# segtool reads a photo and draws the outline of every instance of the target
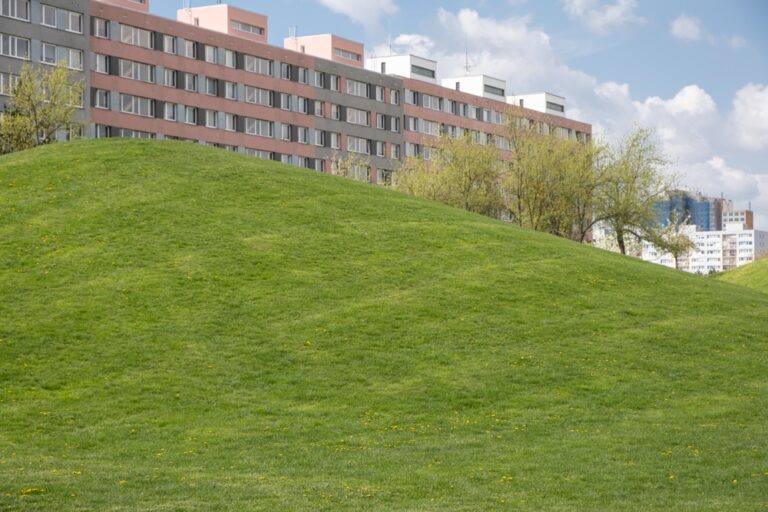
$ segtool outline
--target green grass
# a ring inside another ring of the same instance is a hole
[[[572,511],[758,511],[768,506],[768,295],[670,270],[377,188],[194,145],[170,142],[109,140],[55,145],[0,158],[0,510],[69,511],[389,510],[404,511],[521,510]]]
[[[755,262],[717,275],[716,278],[722,281],[740,285],[764,292],[768,294],[768,258],[764,258]]]

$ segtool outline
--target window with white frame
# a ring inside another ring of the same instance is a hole
[[[331,119],[336,120],[340,120],[340,114],[341,110],[339,105],[335,104],[331,104]]]
[[[224,65],[227,67],[231,68],[235,68],[236,66],[236,54],[234,51],[230,50],[225,50],[225,60]]]
[[[224,124],[224,129],[227,131],[236,131],[236,115],[229,113],[225,113],[224,116],[225,123]]]
[[[299,67],[297,72],[298,76],[298,82],[303,84],[307,84],[308,82],[309,75],[309,71],[307,68]]]
[[[273,94],[271,91],[245,85],[245,100],[246,102],[269,107],[273,106]]]
[[[386,121],[386,115],[377,113],[376,116],[376,128],[379,129],[385,129]]]
[[[287,124],[281,124],[280,137],[282,140],[289,141],[291,140],[291,136],[294,128],[292,125]]]
[[[232,100],[237,100],[237,84],[233,82],[224,82],[225,88],[225,98]]]
[[[30,21],[30,0],[2,0],[0,3],[0,15],[6,17],[13,18],[25,21]]]
[[[120,25],[120,41],[126,44],[152,49],[152,36],[150,31],[128,25]]]
[[[439,123],[427,120],[422,120],[421,125],[421,133],[433,136],[440,136],[440,125]]]
[[[10,96],[17,85],[18,85],[20,77],[16,75],[10,73],[0,72],[0,95]]]
[[[390,104],[395,105],[399,105],[400,103],[400,91],[398,90],[391,89],[390,92]]]
[[[290,94],[284,93],[280,93],[280,108],[283,110],[291,110],[292,101],[291,100],[292,96]]]
[[[268,160],[272,160],[272,153],[268,151],[261,150],[250,148],[245,148],[245,152],[247,155],[262,159]]]
[[[309,104],[309,100],[307,98],[299,97],[297,99],[297,112],[304,114],[308,114]]]
[[[320,117],[324,117],[324,102],[319,100],[315,100],[314,103],[314,112],[315,116]]]
[[[217,79],[206,77],[205,82],[205,94],[212,96],[218,96],[218,91],[219,83]]]
[[[110,95],[109,91],[100,89],[96,89],[94,95],[94,107],[101,109],[110,109]]]
[[[177,37],[170,35],[163,35],[163,52],[170,54],[177,54]]]
[[[426,94],[422,94],[422,98],[423,106],[428,109],[440,111],[442,108],[442,102],[441,98],[434,96]]]
[[[164,119],[166,120],[175,122],[177,119],[177,113],[176,104],[172,103],[164,103]]]
[[[375,151],[376,156],[381,157],[385,157],[386,145],[384,142],[380,141],[376,141],[375,145],[376,149],[376,153]]]
[[[57,46],[47,43],[41,43],[41,62],[47,64],[54,65],[61,61],[67,68],[75,70],[83,70],[83,50]]]
[[[325,83],[326,77],[325,73],[318,71],[314,71],[314,75],[313,84],[314,86],[319,88],[323,88]]]
[[[274,122],[251,118],[245,118],[245,133],[258,136],[270,138],[274,137]]]
[[[244,64],[245,70],[249,72],[271,76],[273,73],[273,61],[249,55],[244,55]]]
[[[109,74],[109,60],[108,56],[100,54],[94,54],[94,70],[98,73],[105,74]]]
[[[357,62],[361,61],[362,57],[360,54],[340,48],[334,48],[334,55],[343,59],[352,61]]]
[[[308,144],[309,142],[309,129],[306,127],[297,126],[299,127],[296,127],[297,135],[297,141],[300,143],[304,144]]]
[[[154,100],[147,98],[125,94],[120,94],[121,104],[121,112],[147,117],[154,117]]]
[[[211,110],[206,110],[205,115],[205,126],[209,128],[218,128],[218,112]]]
[[[383,102],[385,101],[385,88],[382,86],[375,86],[375,97],[376,101]]]
[[[184,116],[184,123],[189,124],[196,125],[197,121],[198,109],[192,106],[183,106]]]
[[[0,55],[26,60],[29,60],[30,56],[30,40],[27,39],[5,34],[0,34]]]
[[[206,62],[214,64],[218,64],[218,48],[214,46],[209,45],[205,45],[205,53],[204,57]]]
[[[395,133],[399,133],[400,131],[400,123],[401,119],[399,117],[393,116],[391,118],[391,122],[390,131]]]
[[[363,126],[369,126],[369,112],[352,108],[347,108],[347,123]]]
[[[369,154],[369,143],[367,139],[351,136],[347,136],[347,151],[360,154]]]
[[[230,25],[232,29],[243,32],[259,35],[264,35],[264,28],[253,25],[243,22],[232,20]]]
[[[197,75],[192,73],[184,73],[184,86],[185,90],[192,92],[197,92]]]
[[[177,86],[178,75],[178,71],[173,69],[165,68],[163,71],[163,85],[167,87],[176,88]]]
[[[97,17],[93,17],[94,31],[93,36],[99,38],[105,39],[109,39],[110,36],[109,31],[109,21]]]
[[[368,84],[362,82],[347,78],[346,81],[346,90],[347,94],[348,94],[360,97],[367,97]]]
[[[154,83],[154,79],[155,69],[153,65],[124,59],[120,59],[119,63],[120,73],[121,77],[150,83]]]
[[[280,66],[280,77],[284,80],[290,80],[291,76],[291,65],[287,63],[281,63]]]
[[[341,78],[337,75],[330,74],[326,76],[330,83],[330,90],[338,92],[340,91]]]
[[[400,159],[401,155],[401,146],[398,144],[392,144],[390,145],[391,155],[391,159]]]
[[[325,145],[326,138],[327,136],[325,131],[319,130],[315,130],[314,133],[314,145],[317,146],[321,147]]]

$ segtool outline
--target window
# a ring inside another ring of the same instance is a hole
[[[186,40],[185,43],[185,52],[184,56],[193,59],[197,59],[197,44],[193,41]]]
[[[442,110],[441,99],[437,97],[425,94],[422,94],[422,98],[423,106],[430,109],[439,111]]]
[[[435,71],[430,69],[415,65],[411,65],[411,70],[412,74],[418,75],[433,79],[435,78]]]
[[[154,83],[154,66],[148,64],[122,59],[120,59],[120,77],[151,83]]]
[[[43,4],[41,6],[41,24],[45,26],[56,27],[56,8],[52,6]]]
[[[325,73],[319,71],[315,71],[314,74],[314,80],[313,85],[316,87],[321,88],[325,87],[326,77]]]
[[[390,145],[391,149],[391,159],[400,159],[401,155],[401,146],[398,144],[392,144]]]
[[[370,154],[368,140],[352,136],[347,136],[347,151],[360,154]]]
[[[184,122],[188,124],[197,125],[197,116],[198,112],[196,107],[188,106],[184,106]]]
[[[236,66],[236,54],[234,51],[230,50],[225,50],[225,60],[224,65],[227,67],[231,68],[235,68]]]
[[[399,133],[400,131],[400,118],[398,117],[393,116],[391,119],[391,124],[390,131],[395,133]]]
[[[109,60],[108,56],[99,54],[94,54],[95,64],[94,70],[98,73],[105,74],[109,74]]]
[[[376,117],[376,128],[379,129],[385,129],[386,120],[386,116],[383,114],[378,114],[377,112]]]
[[[63,29],[66,31],[82,34],[83,32],[83,18],[82,14],[75,12],[69,11],[65,11],[62,9],[59,10],[65,12],[64,21],[64,25]]]
[[[10,96],[13,90],[18,84],[19,80],[19,76],[8,73],[0,72],[0,95]]]
[[[309,129],[305,127],[296,127],[297,133],[297,141],[300,143],[304,144],[308,144],[309,142]]]
[[[42,43],[41,48],[41,55],[40,59],[42,63],[53,65],[57,64],[56,63],[56,46],[48,43]]]
[[[205,82],[205,94],[212,96],[218,96],[218,89],[219,85],[218,80],[208,77],[206,77]]]
[[[340,91],[340,85],[341,81],[340,76],[336,75],[327,75],[327,78],[330,82],[330,90],[336,91]]]
[[[315,130],[314,133],[314,145],[317,146],[321,147],[325,145],[326,139],[327,136],[325,131],[319,130]]]
[[[339,133],[332,132],[328,135],[330,135],[330,145],[332,149],[340,149],[341,147],[341,134]]]
[[[375,86],[375,97],[376,101],[383,102],[385,101],[385,88],[381,86]]]
[[[346,83],[346,92],[351,95],[362,97],[367,97],[368,84],[347,78]]]
[[[154,117],[154,101],[148,98],[139,97],[125,94],[121,94],[121,112],[147,117]]]
[[[235,131],[236,129],[236,117],[234,114],[226,113],[224,115],[225,124],[224,122],[224,129],[228,131]]]
[[[167,87],[176,88],[177,86],[177,81],[178,71],[171,69],[166,68],[162,71],[164,72],[163,85]]]
[[[152,42],[151,32],[139,28],[126,25],[121,25],[120,40],[123,43],[142,47],[150,49],[153,47]]]
[[[29,0],[1,0],[0,15],[25,21],[30,21],[30,4]]]
[[[390,104],[395,105],[399,105],[400,103],[400,91],[398,90],[390,90]]]
[[[280,93],[280,108],[283,110],[291,110],[291,104],[292,104],[291,100],[292,96],[290,94],[284,93]]]
[[[190,73],[184,73],[184,89],[193,92],[197,92],[197,75]]]
[[[272,153],[268,151],[259,150],[250,148],[245,148],[245,153],[250,156],[267,160],[272,160]]]
[[[502,88],[497,87],[486,84],[484,84],[484,92],[488,94],[491,94],[499,96],[505,96],[505,90]]]
[[[552,110],[558,112],[564,113],[565,109],[566,108],[562,105],[547,101],[546,106],[547,110]]]
[[[281,63],[280,68],[280,77],[284,80],[290,80],[291,78],[291,65],[286,63]]]
[[[294,127],[288,124],[282,124],[281,127],[281,133],[280,138],[283,140],[290,141],[291,139],[292,132]]]
[[[264,35],[264,28],[248,24],[243,22],[232,20],[230,25],[232,29],[253,34],[260,35]]]
[[[362,58],[360,54],[339,48],[334,48],[334,52],[335,56],[348,60],[356,62],[359,62]]]
[[[98,38],[109,39],[109,21],[99,18],[93,17],[94,27],[94,31],[93,35]]]
[[[334,120],[340,120],[340,114],[341,110],[339,105],[335,104],[331,104],[331,118]]]
[[[369,114],[368,112],[352,108],[347,108],[347,123],[364,126],[369,126],[368,118]]]
[[[251,103],[255,104],[269,107],[273,106],[273,95],[271,91],[266,90],[249,86],[245,86],[245,101]]]
[[[308,113],[309,105],[309,100],[305,98],[301,97],[298,97],[297,102],[297,110],[299,113],[306,114]]]
[[[64,47],[60,47],[47,43],[41,43],[41,62],[50,65],[54,65],[58,62],[63,62],[66,67],[75,70],[83,70],[83,54],[82,50],[72,49]]]
[[[418,93],[414,91],[409,90],[405,90],[405,102],[408,104],[417,105],[419,102]]]
[[[218,64],[218,48],[214,46],[205,45],[205,61],[214,64]]]
[[[224,82],[225,86],[225,99],[237,100],[237,84],[232,82]]]
[[[166,120],[175,122],[177,120],[176,109],[176,105],[172,103],[165,103],[164,108],[164,119]]]
[[[421,133],[433,136],[440,136],[440,127],[439,123],[426,120],[423,120],[421,124]]]
[[[109,91],[100,89],[96,89],[94,96],[94,107],[102,109],[110,109],[110,98]]]
[[[298,70],[298,82],[303,84],[307,84],[308,83],[309,75],[309,71],[307,68],[299,67]]]
[[[0,55],[17,58],[25,60],[29,60],[30,50],[30,40],[9,35],[4,34],[0,34]]]
[[[385,157],[385,151],[386,145],[384,142],[378,141],[375,143],[376,149],[376,156],[381,157]]]
[[[315,99],[314,104],[314,112],[315,116],[320,117],[324,117],[324,102]]]
[[[245,133],[262,137],[273,138],[274,122],[250,118],[245,118]]]
[[[163,52],[171,54],[177,54],[177,37],[170,35],[163,35]]]
[[[218,128],[218,112],[210,110],[206,110],[205,115],[205,126],[209,128]]]
[[[249,55],[245,55],[244,58],[245,70],[254,73],[272,76],[273,72],[273,61],[260,58]]]

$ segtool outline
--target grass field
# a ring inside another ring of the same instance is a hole
[[[763,292],[768,293],[768,259],[764,258],[748,265],[731,270],[717,275],[716,278],[722,281],[745,286]]]
[[[56,145],[0,158],[0,510],[49,511],[245,511],[249,510],[436,511],[513,510],[580,511],[756,511],[768,508],[768,295],[637,261],[378,188],[195,145],[171,142],[108,140]]]

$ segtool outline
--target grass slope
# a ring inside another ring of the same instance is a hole
[[[767,293],[768,293],[768,259],[765,258],[752,263],[717,275],[716,278],[723,281],[744,286]]]
[[[197,146],[170,142],[112,140],[57,145],[0,158],[0,510],[228,510],[532,510],[681,511],[764,510],[768,505],[768,314],[768,296],[579,245],[377,188]]]

